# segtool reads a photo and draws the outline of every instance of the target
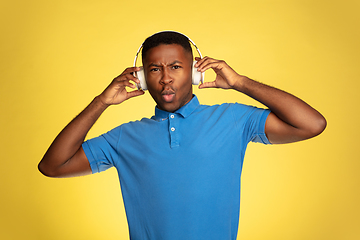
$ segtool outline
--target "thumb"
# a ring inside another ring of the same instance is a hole
[[[142,95],[145,93],[143,90],[134,90],[136,91],[132,91],[127,93],[127,97],[128,99],[134,97]]]
[[[205,82],[200,84],[198,88],[200,89],[207,88],[217,88],[215,81],[211,81],[213,82]]]

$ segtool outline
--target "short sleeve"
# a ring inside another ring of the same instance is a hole
[[[256,129],[250,140],[250,141],[255,142],[263,143],[264,144],[271,144],[268,139],[265,133],[265,126],[266,120],[269,114],[270,114],[270,110],[260,109],[262,110],[260,116],[260,117],[256,122],[258,123],[257,127],[255,126]]]
[[[266,120],[271,111],[268,109],[264,109],[246,105],[235,103],[233,106],[233,112],[236,123],[243,136],[247,142],[257,142],[265,144],[271,144],[266,136],[265,131],[265,126]]]
[[[114,166],[114,162],[117,161],[118,157],[117,149],[117,145],[119,141],[121,130],[121,126],[120,126],[98,137],[90,139],[86,141],[82,144],[83,149],[88,159],[91,168],[93,173],[101,172],[106,170]]]

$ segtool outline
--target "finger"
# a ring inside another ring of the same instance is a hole
[[[196,66],[197,68],[201,66],[205,61],[209,61],[209,59],[212,59],[206,56],[203,58],[195,57],[195,60],[198,62],[195,64],[195,68]]]
[[[126,74],[128,74],[133,72],[140,71],[140,67],[129,67],[127,68],[123,71],[121,75]]]
[[[127,93],[127,97],[128,99],[134,97],[142,95],[145,93],[143,90],[134,90],[136,91],[132,91]]]
[[[204,57],[200,63],[199,63],[198,67],[198,71],[202,71],[200,70],[204,69],[204,67],[211,63],[220,62],[220,61],[209,57],[205,57],[205,59]]]
[[[139,83],[139,81],[135,75],[134,72],[140,71],[140,68],[138,67],[128,67],[130,68],[126,68],[120,75],[116,77],[116,79],[121,80],[127,79],[132,80],[137,83]]]
[[[200,84],[198,88],[200,89],[207,88],[217,88],[215,81],[211,81],[213,82],[205,82],[201,84]]]
[[[195,57],[196,64],[193,66],[197,68],[201,63],[203,60],[203,59],[199,57]]]
[[[128,80],[123,80],[125,81],[120,81],[119,84],[121,86],[126,86],[132,88],[136,88],[136,86]]]
[[[201,72],[205,72],[207,70],[211,68],[215,70],[222,70],[223,66],[223,61],[215,60],[211,59],[213,60],[210,60],[201,64],[198,68],[197,70]]]
[[[115,78],[116,81],[119,82],[123,81],[128,80],[134,81],[136,83],[140,83],[140,82],[137,77],[136,77],[130,72],[128,73],[124,73]]]

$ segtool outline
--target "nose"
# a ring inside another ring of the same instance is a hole
[[[170,74],[170,71],[165,67],[162,72],[162,75],[160,80],[160,84],[165,85],[173,82],[173,80]]]

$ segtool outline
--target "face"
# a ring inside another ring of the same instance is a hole
[[[186,52],[182,46],[177,44],[170,44],[168,45],[162,44],[147,51],[144,61],[144,68],[148,90],[151,95],[157,104],[157,108],[170,112],[174,112],[183,106],[191,100],[192,96],[192,53]]]

